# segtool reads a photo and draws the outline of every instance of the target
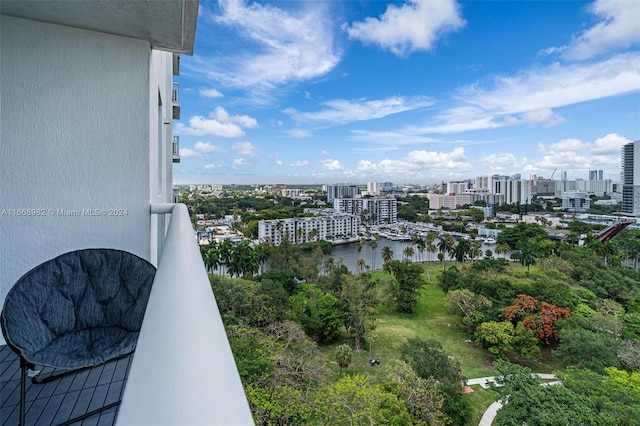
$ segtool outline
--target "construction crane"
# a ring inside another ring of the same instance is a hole
[[[557,167],[552,173],[551,177],[543,184],[545,188],[545,195],[548,195],[549,193],[549,184],[553,178],[554,175],[557,170]]]

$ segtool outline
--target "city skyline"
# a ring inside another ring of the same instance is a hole
[[[568,179],[588,179],[590,170],[603,170],[604,179],[619,180],[621,145],[640,139],[640,29],[633,18],[640,13],[640,3],[631,1],[519,2],[452,1],[366,2],[308,1],[254,2],[226,1],[202,1],[193,57],[182,57],[180,84],[181,119],[174,130],[180,136],[181,162],[174,165],[174,183],[283,183],[296,184],[381,181],[428,184],[494,174],[550,177],[554,170],[567,172]]]

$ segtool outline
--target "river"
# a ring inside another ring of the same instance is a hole
[[[342,244],[333,246],[332,255],[336,264],[340,261],[352,272],[358,272],[357,262],[361,257],[371,269],[381,269],[384,262],[382,258],[382,248],[386,246],[390,247],[393,253],[393,258],[399,260],[403,259],[403,252],[406,247],[413,247],[414,251],[414,255],[412,261],[416,262],[423,261],[437,261],[437,253],[429,253],[426,249],[422,255],[410,241],[396,241],[383,238],[377,239],[377,247],[374,254],[374,252],[369,245],[369,240],[359,254],[357,250],[356,243]],[[495,251],[496,244],[489,245],[482,243],[482,257],[487,250]],[[450,256],[445,253],[445,259],[450,261]],[[437,238],[433,244],[437,246],[439,241]]]

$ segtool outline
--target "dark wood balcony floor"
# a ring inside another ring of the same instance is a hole
[[[32,384],[30,379],[27,380],[26,390],[26,425],[55,425],[117,401],[121,398],[128,373],[131,357],[119,359],[92,368],[83,370],[43,384]],[[18,356],[5,345],[0,347],[0,426],[18,425],[20,390],[20,369]],[[118,407],[113,407],[77,423],[79,425],[114,425]],[[42,377],[57,371],[51,368],[44,368],[41,373]]]

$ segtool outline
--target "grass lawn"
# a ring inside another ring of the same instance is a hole
[[[399,358],[399,348],[411,337],[437,340],[442,344],[445,351],[460,364],[461,370],[465,377],[472,378],[494,376],[498,373],[493,366],[493,358],[487,351],[475,344],[466,342],[471,337],[463,326],[460,318],[445,311],[445,294],[437,284],[437,279],[442,270],[441,262],[424,263],[425,271],[429,269],[431,280],[421,290],[421,296],[415,311],[411,314],[397,313],[391,305],[380,307],[374,330],[369,330],[361,353],[355,353],[351,364],[342,374],[361,374],[369,376],[373,382],[383,380],[385,376],[385,365],[389,365]],[[471,403],[472,417],[470,424],[477,424],[488,406],[498,398],[498,393],[483,389],[479,386],[473,386],[474,392],[467,395]],[[534,372],[551,372],[560,368],[556,363],[549,363],[550,355],[547,350],[547,356],[528,365]],[[329,360],[334,360],[335,348],[345,340],[319,348]],[[380,360],[380,365],[372,366],[368,363],[370,346],[372,358]],[[526,268],[513,264],[510,269],[521,269],[515,273],[525,275]],[[454,263],[447,262],[446,268]],[[374,274],[385,274],[379,271]],[[337,365],[333,364],[337,373]]]

